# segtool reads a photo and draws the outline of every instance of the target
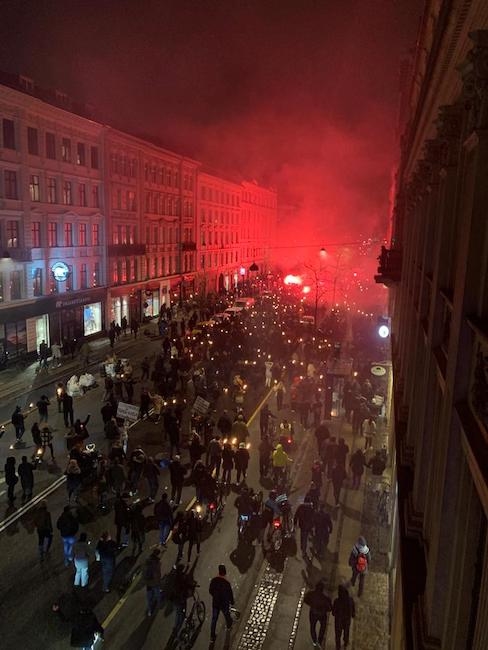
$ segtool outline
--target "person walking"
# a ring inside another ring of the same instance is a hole
[[[114,504],[114,514],[115,518],[114,521],[116,528],[116,542],[119,547],[124,547],[128,546],[131,518],[130,508],[126,500],[119,494],[116,498]],[[122,529],[124,531],[124,535],[122,539]]]
[[[11,456],[7,457],[4,469],[5,482],[7,486],[7,493],[8,501],[11,506],[16,498],[14,493],[15,487],[19,479],[16,473],[16,461],[15,457]]]
[[[286,392],[286,389],[283,381],[280,379],[275,385],[273,389],[276,395],[277,410],[280,411],[282,410],[284,401],[284,396]]]
[[[145,417],[149,420],[149,411],[151,403],[151,399],[149,391],[144,387],[141,392],[140,399],[140,409],[139,416],[142,421]]]
[[[229,485],[231,484],[231,473],[234,466],[235,452],[234,452],[230,443],[224,443],[222,454],[222,467],[223,471],[222,478],[223,483]]]
[[[357,579],[359,578],[358,597],[361,597],[364,589],[364,582],[366,574],[368,570],[371,557],[370,550],[364,537],[360,536],[351,551],[349,559],[349,565],[352,570],[351,584],[354,588]]]
[[[226,566],[221,563],[218,567],[218,575],[213,578],[210,582],[209,588],[209,592],[212,597],[212,610],[211,629],[210,633],[212,642],[216,639],[216,627],[220,611],[223,614],[226,622],[227,630],[231,630],[232,620],[230,613],[230,606],[234,604],[234,598],[232,588],[226,576]]]
[[[344,438],[339,438],[338,445],[336,451],[336,462],[345,467],[346,463],[347,456],[349,453],[349,446],[345,442]]]
[[[178,546],[178,551],[176,561],[177,564],[183,557],[184,545],[188,539],[187,520],[186,513],[179,511],[176,515],[174,522],[172,533],[172,539],[174,543]]]
[[[47,368],[48,364],[49,348],[45,340],[43,339],[40,344],[39,347],[39,367],[42,368]]]
[[[51,344],[52,362],[53,368],[55,368],[61,366],[62,349],[60,344],[57,342]]]
[[[73,561],[73,548],[79,528],[79,524],[78,520],[73,514],[69,505],[66,505],[56,523],[57,528],[63,541],[64,561],[65,568]]]
[[[328,595],[324,593],[325,589],[325,585],[323,580],[319,580],[314,589],[307,592],[304,597],[304,601],[310,608],[309,613],[310,633],[314,647],[322,647],[326,636],[328,614],[332,609],[332,602]],[[319,624],[319,631],[317,636],[317,624]]]
[[[209,470],[211,474],[215,468],[215,476],[218,480],[222,459],[222,453],[223,449],[219,434],[215,434],[209,444],[208,450],[209,454]]]
[[[151,365],[150,360],[148,356],[145,356],[142,361],[141,364],[142,375],[141,376],[141,381],[148,380],[149,380],[150,374],[150,369]]]
[[[148,499],[150,503],[153,503],[159,488],[159,481],[160,471],[158,467],[154,461],[154,457],[148,457],[146,462],[143,467],[143,475],[146,479],[148,484],[149,492],[149,497]]]
[[[54,461],[55,459],[53,449],[53,436],[52,432],[50,428],[47,424],[44,424],[40,432],[41,443],[42,451],[43,451],[42,455],[44,458],[46,447],[48,447],[50,451],[51,455],[51,460]]]
[[[133,544],[132,555],[141,555],[145,539],[145,532],[146,520],[143,511],[143,506],[141,503],[137,503],[131,507],[131,516],[130,521],[131,535]]]
[[[109,533],[106,531],[102,533],[96,547],[96,554],[101,564],[102,580],[102,585],[104,593],[109,593],[111,584],[115,570],[116,560],[116,556],[118,551],[118,547],[115,541],[111,537]]]
[[[329,541],[330,534],[332,533],[333,527],[332,521],[329,513],[325,511],[325,507],[323,503],[320,503],[318,511],[314,516],[314,532],[316,553],[319,558],[322,558]]]
[[[74,586],[87,587],[89,579],[89,564],[90,554],[89,543],[87,540],[87,534],[83,531],[79,537],[78,541],[75,542],[73,546],[73,558],[75,569]]]
[[[223,438],[230,436],[232,427],[232,422],[228,415],[227,410],[224,410],[222,414],[219,418],[217,422],[217,427],[220,433]]]
[[[139,323],[135,320],[131,320],[130,325],[130,330],[132,331],[130,332],[134,334],[134,339],[137,339],[137,336],[139,328]]]
[[[344,585],[338,585],[338,596],[334,601],[332,607],[332,611],[335,621],[335,630],[336,650],[340,650],[342,637],[344,642],[344,646],[347,647],[349,643],[349,636],[351,620],[355,617],[355,604],[347,589]]]
[[[36,404],[38,410],[39,418],[40,423],[45,422],[47,423],[48,419],[48,406],[50,405],[50,401],[46,395],[42,395]]]
[[[172,633],[173,638],[176,636],[183,623],[185,618],[188,598],[194,591],[196,584],[192,577],[191,572],[186,572],[183,563],[177,563],[173,568],[173,581],[171,599],[175,609],[175,621]]]
[[[11,422],[15,429],[16,441],[20,442],[25,432],[25,427],[24,416],[22,413],[20,406],[16,406],[15,410],[11,417]]]
[[[160,550],[159,548],[154,548],[145,563],[143,571],[143,578],[146,588],[147,616],[152,617],[160,605],[161,597],[161,573]]]
[[[335,460],[333,467],[331,471],[331,477],[335,502],[335,506],[338,507],[339,505],[341,489],[342,489],[343,483],[347,476],[346,470],[342,464],[336,461]]]
[[[187,523],[187,532],[188,546],[187,563],[190,564],[193,546],[196,545],[197,557],[200,553],[200,549],[202,526],[202,522],[197,512],[193,508],[186,513]]]
[[[74,425],[73,397],[64,390],[62,397],[62,405],[64,421],[65,427],[67,428]]]
[[[172,461],[171,459],[169,466],[171,487],[171,502],[179,506],[181,502],[181,495],[186,473],[185,469],[181,463],[180,456],[176,454]]]
[[[308,558],[307,554],[308,538],[314,527],[314,516],[313,507],[310,498],[306,497],[304,502],[298,506],[294,516],[294,524],[299,526],[300,530],[300,541],[301,551],[304,558]]]
[[[232,436],[237,438],[238,443],[245,443],[250,434],[249,435],[249,430],[243,415],[241,412],[237,417],[237,418],[232,425],[231,434]]]
[[[127,333],[128,321],[126,316],[124,314],[121,319],[121,329],[124,336],[125,337]]]
[[[37,530],[38,538],[38,546],[41,563],[44,559],[45,555],[49,553],[53,537],[53,529],[51,516],[47,508],[47,501],[43,499],[34,512],[34,524]]]
[[[31,499],[32,498],[34,479],[33,469],[33,465],[28,461],[27,456],[22,456],[21,463],[19,464],[17,472],[20,479],[21,484],[23,492],[22,493],[22,504]]]
[[[245,481],[247,474],[248,464],[249,466],[250,455],[245,443],[241,441],[238,448],[235,453],[235,458],[234,460],[237,473],[236,481],[239,486],[241,479],[241,474],[244,481]]]
[[[79,494],[81,487],[81,470],[76,459],[73,458],[69,460],[68,465],[65,472],[66,478],[66,483],[68,495],[68,503],[71,503],[71,498],[72,500],[72,496],[77,504],[79,499]]]
[[[70,642],[71,648],[81,648],[84,650],[89,650],[94,647],[97,638],[99,637],[103,640],[104,634],[104,630],[90,606],[87,602],[81,602],[74,618],[71,633]]]
[[[362,449],[357,449],[352,455],[349,462],[349,466],[351,470],[352,476],[352,489],[357,490],[360,488],[361,478],[364,472],[364,468],[366,464],[366,460]]]
[[[165,546],[169,533],[173,526],[174,521],[172,508],[168,501],[168,494],[164,491],[161,496],[161,500],[154,505],[154,516],[158,524],[160,535],[160,545]]]
[[[362,425],[362,429],[365,440],[364,450],[366,451],[368,448],[373,446],[373,440],[376,435],[376,423],[374,417],[370,416],[363,421]]]

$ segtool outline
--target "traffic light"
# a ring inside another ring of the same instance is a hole
[[[380,337],[384,339],[388,338],[390,335],[390,318],[386,316],[379,316],[377,322],[377,332]]]

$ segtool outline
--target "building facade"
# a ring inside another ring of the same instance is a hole
[[[488,6],[486,2],[426,2],[408,101],[393,215],[392,248],[382,250],[377,280],[389,285],[392,326],[394,392],[395,466],[398,494],[394,531],[397,553],[391,564],[394,590],[391,648],[458,650],[481,650],[488,647],[488,560],[487,525],[488,506],[488,220],[487,216],[488,128],[488,30]]]
[[[105,316],[105,255],[102,165],[102,127],[96,123],[73,114],[68,110],[55,106],[23,92],[2,85],[0,95],[0,231],[2,260],[0,266],[0,361],[6,361],[6,352],[11,358],[36,351],[43,339],[49,344],[56,341],[76,339],[103,331]],[[31,80],[23,79],[27,89],[34,90]]]
[[[276,192],[251,183],[234,182],[201,171],[201,163],[92,120],[87,107],[75,106],[64,93],[41,90],[28,78],[0,77],[0,343],[0,364],[26,353],[35,353],[44,339],[47,343],[73,341],[103,333],[112,321],[140,321],[157,316],[162,307],[206,294],[233,290],[269,267],[268,249],[276,220]]]

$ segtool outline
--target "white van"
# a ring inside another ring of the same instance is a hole
[[[234,307],[242,309],[248,309],[254,307],[255,303],[255,299],[251,297],[240,297],[235,300],[233,306]]]

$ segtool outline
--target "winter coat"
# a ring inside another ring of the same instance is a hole
[[[184,468],[179,460],[172,460],[169,465],[170,477],[172,485],[181,485],[183,484],[186,472]]]
[[[170,504],[166,501],[160,501],[154,505],[154,515],[157,521],[167,523],[172,526],[173,524],[173,510]]]
[[[370,550],[366,543],[365,539],[361,537],[358,541],[353,547],[350,554],[349,561],[349,566],[354,570],[356,566],[358,556],[361,554],[365,556],[367,561],[367,567],[369,567],[371,557]]]
[[[34,482],[33,467],[31,463],[27,462],[21,462],[19,466],[17,471],[21,481],[22,486],[32,486]]]
[[[250,455],[248,450],[244,448],[236,449],[235,456],[235,465],[236,469],[246,470],[248,466],[250,458]]]
[[[355,604],[353,599],[349,594],[347,590],[343,585],[339,585],[338,589],[339,595],[334,601],[332,607],[332,612],[335,618],[336,627],[337,626],[341,627],[350,623],[351,619],[355,617]]]
[[[314,515],[312,505],[311,503],[301,503],[297,509],[294,516],[294,523],[299,525],[300,529],[306,531],[311,531],[314,526]]]
[[[350,460],[349,465],[353,474],[359,476],[361,476],[364,472],[364,468],[366,464],[365,458],[363,453],[361,450],[357,450],[351,457]]]
[[[114,504],[115,524],[117,526],[121,526],[130,527],[130,509],[126,501],[120,498],[115,500]]]
[[[246,438],[249,437],[249,431],[247,425],[244,420],[236,420],[232,425],[231,431],[231,435],[237,437],[238,442],[246,442]]]
[[[41,506],[35,510],[33,519],[36,527],[39,532],[47,532],[52,533],[52,529],[53,531],[51,516],[45,507]]]
[[[235,453],[230,446],[228,447],[224,446],[222,454],[222,465],[224,470],[230,470],[234,468],[234,463]]]
[[[225,577],[220,575],[213,578],[210,583],[209,592],[212,597],[212,606],[218,609],[222,609],[234,604],[234,599],[231,585]]]
[[[323,593],[321,585],[318,585],[315,589],[307,592],[304,597],[305,604],[309,605],[311,610],[319,619],[326,619],[328,614],[332,609],[332,603],[330,597]]]
[[[147,559],[144,566],[143,573],[143,577],[145,584],[147,588],[151,588],[159,586],[161,582],[161,565],[159,557],[153,554],[151,554]]]
[[[273,463],[273,467],[282,468],[286,467],[289,463],[290,459],[284,450],[282,444],[277,444],[276,448],[272,455]]]
[[[84,611],[77,614],[73,623],[70,643],[71,647],[80,648],[91,647],[94,641],[96,631],[103,636],[103,630],[94,613],[90,611]]]
[[[79,523],[77,519],[69,512],[63,512],[58,519],[56,526],[60,533],[61,537],[68,537],[75,536],[79,529]]]

